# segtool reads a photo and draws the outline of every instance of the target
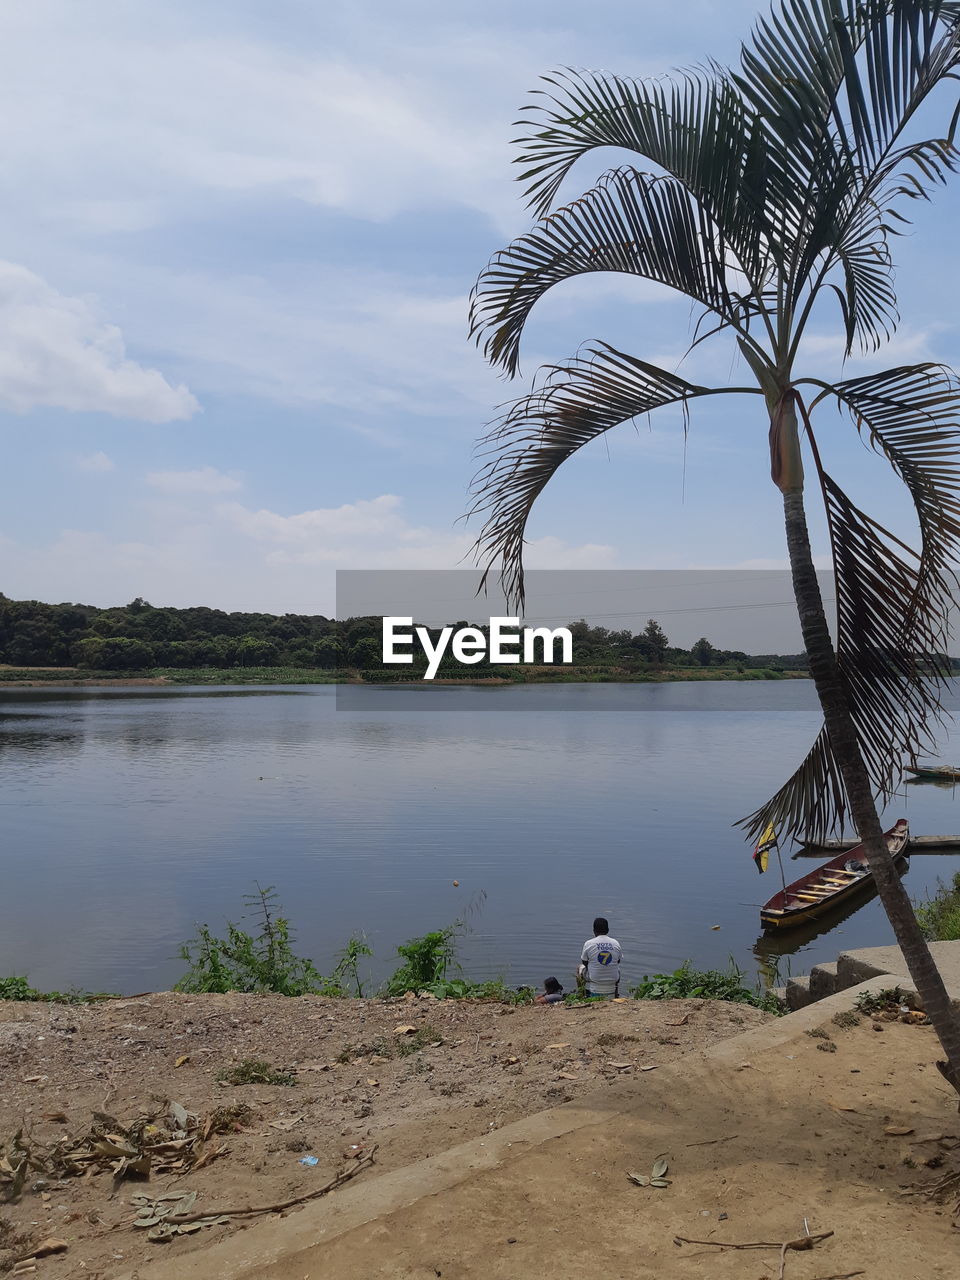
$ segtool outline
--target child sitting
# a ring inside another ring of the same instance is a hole
[[[564,998],[564,994],[563,987],[555,977],[548,977],[544,982],[544,991],[535,997],[535,1003],[540,1004],[551,1004],[562,1002]]]

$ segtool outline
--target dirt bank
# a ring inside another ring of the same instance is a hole
[[[62,1168],[32,1169],[19,1203],[0,1206],[0,1259],[15,1258],[50,1236],[68,1243],[68,1249],[36,1262],[38,1276],[107,1278],[162,1249],[192,1250],[230,1228],[217,1225],[164,1245],[131,1228],[133,1194],[196,1191],[203,1208],[277,1203],[319,1186],[357,1152],[378,1144],[377,1169],[382,1172],[447,1149],[524,1116],[604,1088],[770,1019],[752,1007],[701,1001],[616,1002],[595,1008],[527,1007],[420,999],[330,1001],[318,997],[188,996],[164,993],[83,1007],[0,1002],[0,1142],[6,1152],[18,1129],[39,1159],[57,1140],[81,1176],[60,1176]],[[115,1184],[111,1173],[136,1132],[177,1133],[169,1103],[179,1103],[191,1118],[146,1178],[128,1177]],[[289,1075],[294,1084],[223,1084],[217,1075],[255,1059]]]

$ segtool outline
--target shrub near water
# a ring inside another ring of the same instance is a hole
[[[216,937],[206,923],[198,925],[196,937],[181,947],[179,955],[190,965],[188,972],[175,986],[175,990],[190,993],[224,993],[230,991],[249,993],[271,992],[288,996],[311,994],[339,997],[348,996],[345,980],[352,979],[359,995],[363,993],[358,971],[359,958],[372,953],[362,938],[355,935],[341,954],[338,964],[330,978],[321,974],[311,960],[297,956],[293,950],[289,920],[278,913],[276,895],[272,887],[262,888],[257,884],[257,892],[246,899],[260,921],[255,935],[228,921],[226,937]]]
[[[688,961],[673,973],[647,976],[630,991],[636,999],[679,999],[700,998],[747,1004],[769,1012],[780,1013],[784,1011],[778,998],[757,988],[752,990],[743,985],[743,972],[731,961],[727,971],[709,970],[702,971],[694,969]]]
[[[925,937],[929,940],[943,941],[960,940],[960,873],[955,873],[951,885],[946,885],[941,882],[935,895],[926,901],[914,904],[918,921]]]

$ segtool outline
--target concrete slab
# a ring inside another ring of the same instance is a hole
[[[847,988],[871,979],[885,975],[896,980],[888,985],[908,986],[913,989],[906,963],[899,946],[887,946],[852,950],[841,953],[837,962],[838,983],[841,988]],[[955,1009],[960,1013],[960,940],[930,943],[931,953],[941,973]]]
[[[786,1005],[792,1011],[797,1011],[808,1005],[813,998],[810,986],[810,977],[805,975],[789,978],[786,987]]]
[[[834,994],[838,988],[838,965],[834,962],[827,962],[815,965],[810,974],[809,988],[811,999],[817,1001]]]

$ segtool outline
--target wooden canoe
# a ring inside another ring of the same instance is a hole
[[[839,854],[775,894],[761,909],[761,923],[765,929],[780,929],[807,923],[874,886],[874,880],[867,869],[862,843]],[[909,837],[909,828],[906,820],[900,819],[884,836],[901,875],[908,865],[905,850]]]
[[[934,780],[960,780],[960,767],[948,765],[924,766],[906,767],[906,771],[918,778]]]

